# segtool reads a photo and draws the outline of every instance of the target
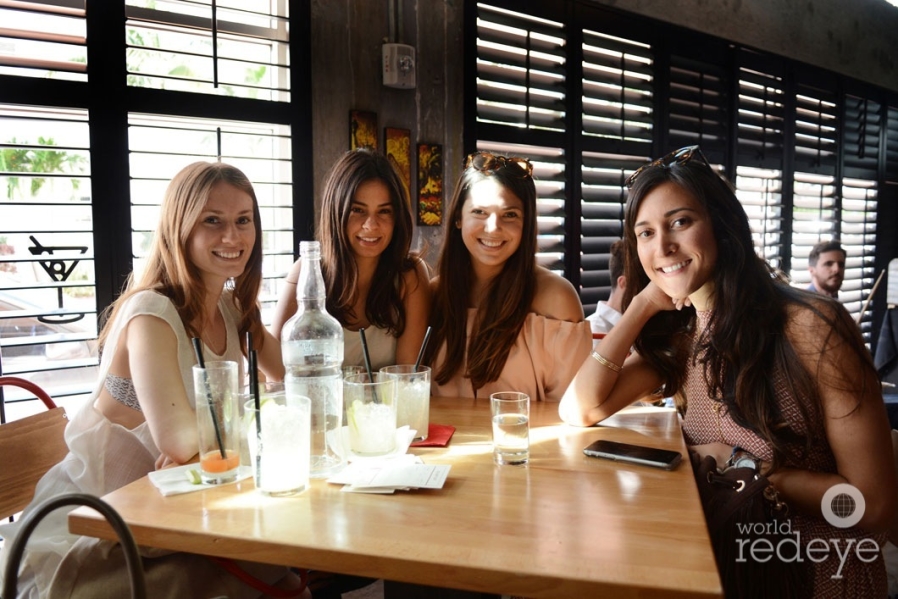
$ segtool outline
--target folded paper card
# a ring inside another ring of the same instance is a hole
[[[343,492],[373,493],[390,494],[397,490],[408,490],[422,488],[437,489],[442,488],[450,469],[449,465],[424,465],[417,456],[409,454],[361,462],[357,461],[352,463],[340,473],[328,479],[329,483],[344,484]]]
[[[148,476],[153,485],[158,489],[163,496],[167,496],[186,493],[214,487],[219,485],[193,482],[189,470],[199,471],[199,464],[188,464],[150,472]],[[252,469],[248,466],[239,466],[236,481],[252,477]]]

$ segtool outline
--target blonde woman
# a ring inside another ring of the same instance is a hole
[[[79,492],[102,496],[165,465],[192,461],[198,450],[192,378],[195,357],[190,338],[201,338],[206,359],[243,362],[245,332],[252,332],[262,370],[273,380],[284,376],[279,345],[262,327],[257,299],[260,285],[262,259],[260,214],[253,188],[243,173],[228,164],[196,162],[186,167],[173,178],[163,199],[160,220],[143,275],[130,278],[126,291],[114,304],[100,336],[102,351],[99,380],[89,401],[74,415],[64,434],[70,453],[40,480],[31,507],[58,493]],[[45,519],[29,539],[19,582],[20,597],[80,597],[125,596],[129,590],[121,548],[110,542],[68,535],[65,510],[58,510]],[[143,562],[153,597],[187,597],[204,596],[257,597],[261,594],[201,555],[153,553]],[[301,587],[298,578],[284,567],[245,563],[247,571],[264,582],[295,589]],[[7,544],[14,540],[19,521],[0,530]]]

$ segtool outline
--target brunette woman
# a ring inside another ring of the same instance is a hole
[[[365,149],[347,152],[333,165],[325,184],[316,237],[321,245],[321,265],[326,287],[327,309],[344,327],[344,365],[364,365],[359,330],[364,327],[373,370],[393,364],[414,364],[425,335],[430,304],[427,268],[421,259],[410,253],[413,231],[412,213],[407,190],[398,173],[385,156]],[[288,274],[276,308],[271,330],[279,339],[284,323],[297,311],[296,294],[300,263],[298,259]]]
[[[799,560],[794,549],[771,558],[791,560],[808,581],[803,590],[808,597],[885,597],[885,569],[878,549],[895,514],[896,484],[888,422],[875,369],[856,325],[839,302],[798,289],[781,280],[755,252],[747,216],[730,186],[711,168],[696,145],[672,153],[636,171],[629,179],[631,187],[625,210],[626,286],[623,317],[586,360],[559,406],[563,420],[584,427],[601,421],[636,399],[664,385],[666,395],[673,395],[683,416],[683,432],[691,451],[714,458],[719,468],[746,467],[767,476],[780,498],[789,506],[791,532],[800,534]],[[836,485],[845,485],[859,509],[857,522],[833,518],[832,504],[823,500]],[[820,560],[819,547],[840,548]],[[866,553],[855,551],[858,547],[876,548]]]
[[[527,393],[533,401],[558,401],[591,346],[591,333],[577,293],[568,281],[536,264],[537,198],[531,163],[525,159],[480,152],[469,155],[446,213],[446,229],[438,265],[438,276],[431,281],[434,297],[432,314],[433,336],[427,348],[433,365],[432,388],[434,396],[487,397],[493,392],[514,390]]]

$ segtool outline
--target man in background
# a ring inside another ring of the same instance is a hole
[[[610,249],[609,268],[611,279],[611,289],[607,301],[600,301],[597,305],[595,313],[587,317],[594,335],[603,335],[609,332],[621,317],[621,306],[624,289],[626,285],[626,278],[623,274],[624,263],[623,258],[623,242],[619,240],[612,244]]]
[[[844,279],[846,259],[847,254],[838,241],[833,240],[818,243],[812,249],[808,258],[808,269],[811,275],[811,284],[807,289],[814,292],[834,298],[838,298],[838,294]]]

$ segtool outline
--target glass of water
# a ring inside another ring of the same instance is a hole
[[[519,392],[497,392],[490,395],[492,422],[493,444],[493,458],[495,463],[501,465],[523,465],[529,461],[529,405],[530,399],[527,394]]]

